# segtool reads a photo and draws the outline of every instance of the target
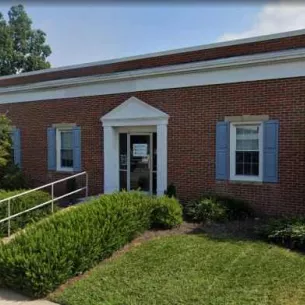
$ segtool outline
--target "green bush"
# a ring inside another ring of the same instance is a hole
[[[225,196],[214,195],[215,200],[221,205],[225,207],[227,215],[228,220],[241,220],[249,217],[253,217],[254,215],[254,211],[249,205],[246,201],[241,200]]]
[[[72,178],[72,179],[67,180],[66,185],[66,192],[69,193],[70,193],[77,190],[78,188],[78,186],[76,178]],[[73,194],[71,194],[68,198],[70,204],[75,204],[76,202],[76,200],[79,194],[75,193]]]
[[[204,222],[208,220],[218,221],[222,221],[226,219],[227,217],[226,211],[225,207],[220,204],[215,198],[211,197],[206,197],[199,200],[195,200],[190,202],[185,205],[185,214],[187,218],[193,221],[198,222]]]
[[[304,251],[305,249],[305,218],[285,218],[283,219],[274,219],[270,220],[267,224],[262,226],[257,229],[257,233],[262,237],[267,240],[271,242],[279,244],[291,249],[296,249]]]
[[[201,199],[188,202],[184,207],[184,212],[187,219],[197,222],[203,222],[209,220],[215,221],[234,220],[240,220],[249,217],[253,216],[253,211],[246,202],[228,197],[215,195],[204,195]]]
[[[18,190],[23,189],[26,187],[26,183],[24,175],[21,170],[18,166],[12,163],[8,163],[2,170],[0,174],[0,187],[1,189],[10,190]]]
[[[173,197],[161,196],[163,197],[157,197],[155,198],[156,204],[154,207],[152,214],[151,223],[152,223],[152,227],[167,228],[168,229],[176,226],[182,223],[183,219],[182,218],[182,208],[179,202]]]
[[[86,203],[68,208],[30,226],[8,243],[0,247],[0,279],[6,286],[11,287],[31,296],[38,297],[46,295],[68,279],[85,271],[133,239],[135,235],[151,227],[152,214],[156,215],[154,221],[160,224],[162,220],[156,216],[161,216],[154,209],[159,210],[162,204],[174,205],[173,201],[146,196],[138,192],[122,192],[109,195],[105,195]],[[167,223],[173,223],[171,215],[164,218]],[[172,212],[170,207],[166,211]]]
[[[35,206],[39,204],[47,201],[51,199],[50,195],[48,193],[41,191],[36,191],[20,197],[18,197],[15,199],[11,200],[11,215],[15,214]],[[51,205],[47,205],[27,213],[21,215],[16,217],[11,220],[11,233],[13,233],[19,229],[24,228],[28,224],[39,220],[51,213]],[[9,191],[0,190],[0,200],[16,195],[27,190]],[[0,203],[0,220],[6,218],[8,215],[8,205],[7,201]],[[5,222],[0,224],[0,237],[6,236],[8,231],[8,226],[7,222]],[[57,211],[57,206],[54,204],[54,210]]]
[[[170,184],[169,184],[165,192],[165,195],[169,197],[177,197],[177,195],[176,186],[172,183]]]

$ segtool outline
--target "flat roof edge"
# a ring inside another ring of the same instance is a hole
[[[60,67],[52,68],[17,74],[4,76],[0,76],[0,81],[13,78],[17,78],[48,73],[84,68],[111,64],[130,61],[136,60],[176,54],[215,48],[244,44],[271,40],[283,38],[287,38],[296,36],[305,35],[305,29],[296,30],[272,34],[256,36],[247,38],[226,41],[207,44],[190,47],[174,49],[165,51],[149,53],[145,54],[125,57],[107,60],[91,62],[82,64],[64,66]]]

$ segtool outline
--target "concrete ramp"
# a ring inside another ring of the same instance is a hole
[[[57,304],[43,299],[39,300],[32,300],[20,294],[8,289],[4,289],[0,288],[0,305],[55,305]]]

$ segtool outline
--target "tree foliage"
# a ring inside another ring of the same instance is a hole
[[[11,131],[12,133],[12,128],[10,119],[3,113],[0,117],[0,189],[11,190],[20,189],[24,188],[26,184],[24,176],[20,169],[18,165],[15,165],[13,161],[12,150],[13,145],[12,140]]]
[[[4,16],[0,12],[0,75],[6,75],[32,71],[49,68],[51,64],[47,61],[47,57],[51,54],[51,50],[50,46],[46,44],[46,35],[43,31],[34,29],[32,27],[32,21],[24,9],[23,5],[18,5],[16,6],[12,6],[8,13],[8,21],[5,20]]]
[[[11,151],[12,147],[11,132],[11,122],[7,117],[7,116],[2,114],[1,116],[0,114],[0,170],[2,171],[7,165],[11,160]]]

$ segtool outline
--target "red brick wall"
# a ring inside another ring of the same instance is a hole
[[[305,35],[300,35],[298,36],[274,39],[266,41],[255,42],[209,49],[161,56],[134,60],[109,64],[59,71],[50,72],[36,75],[5,79],[0,79],[0,87],[38,82],[51,80],[93,75],[102,74],[132,70],[185,63],[222,58],[245,55],[284,50],[305,47]]]
[[[38,184],[60,178],[61,174],[47,173],[47,147],[46,128],[55,123],[77,123],[82,129],[82,159],[83,169],[89,172],[90,193],[95,194],[101,192],[103,187],[103,135],[100,117],[133,95],[169,114],[168,137],[168,183],[173,182],[177,187],[179,197],[184,200],[197,197],[206,190],[216,190],[251,202],[258,211],[270,214],[295,213],[305,213],[305,78],[287,79],[250,82],[141,92],[90,97],[0,105],[0,113],[8,110],[14,124],[21,129],[22,161],[24,173]],[[215,123],[228,115],[260,115],[263,114],[269,115],[271,119],[280,119],[279,147],[279,184],[264,184],[221,182],[215,182]]]

